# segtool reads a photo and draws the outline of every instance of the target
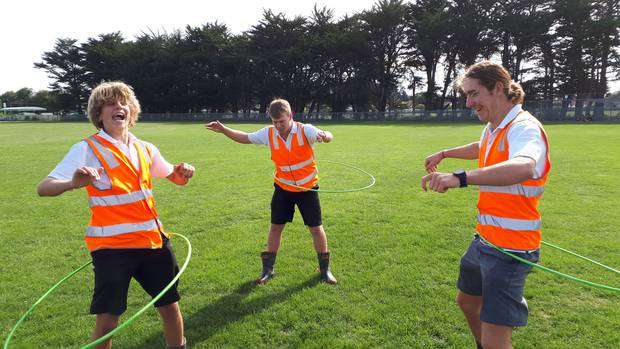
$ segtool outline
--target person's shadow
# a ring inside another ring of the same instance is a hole
[[[317,285],[320,281],[319,275],[317,275],[300,284],[276,293],[268,294],[260,298],[242,304],[243,299],[247,297],[255,288],[256,284],[254,280],[242,283],[235,290],[198,310],[188,315],[184,316],[185,332],[185,336],[188,342],[188,348],[208,339],[220,329],[227,325],[238,321],[248,315],[260,312],[274,304],[280,303],[306,288],[313,287]],[[146,339],[140,344],[129,348],[135,349],[156,348],[165,347],[162,331],[158,331],[157,335],[153,335]]]

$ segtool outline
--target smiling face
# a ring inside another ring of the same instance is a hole
[[[111,101],[105,104],[101,109],[100,116],[103,126],[104,131],[110,135],[127,130],[129,128],[131,112],[129,104],[122,98],[118,98],[114,101]]]
[[[466,98],[466,106],[476,111],[478,118],[483,122],[491,122],[498,116],[503,116],[500,110],[504,110],[500,106],[501,102],[506,100],[506,96],[501,93],[501,84],[498,83],[494,89],[490,90],[480,83],[479,79],[471,78],[466,78],[462,80],[461,88]]]
[[[118,129],[126,129],[135,125],[141,110],[140,105],[131,87],[122,82],[106,82],[97,86],[92,92],[88,102],[88,116],[97,129],[103,129],[108,133]]]

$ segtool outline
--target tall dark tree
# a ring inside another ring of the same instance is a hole
[[[37,68],[45,70],[53,81],[50,85],[51,90],[60,94],[62,103],[61,109],[69,111],[75,111],[82,113],[86,103],[86,99],[89,91],[88,87],[86,74],[87,72],[84,66],[84,58],[76,39],[64,38],[56,39],[54,50],[43,53],[42,61],[33,65]]]
[[[368,44],[372,65],[368,66],[370,70],[375,89],[375,107],[380,111],[386,111],[389,96],[398,89],[398,82],[405,72],[403,54],[405,50],[405,21],[406,7],[402,0],[380,0],[369,10],[360,14],[364,24],[363,29],[367,36]]]
[[[426,74],[427,89],[425,99],[425,110],[436,109],[435,98],[437,88],[436,83],[436,76],[439,63],[446,50],[453,56],[457,51],[457,47],[448,47],[446,39],[449,34],[449,3],[445,0],[422,0],[415,3],[410,3],[407,8],[407,45],[409,56],[406,64],[415,68],[422,68]]]

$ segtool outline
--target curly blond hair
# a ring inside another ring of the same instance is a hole
[[[120,81],[112,81],[108,82],[103,82],[93,89],[89,98],[88,103],[87,111],[89,119],[98,130],[103,129],[103,122],[101,118],[101,110],[106,104],[113,103],[119,100],[127,103],[130,109],[129,122],[129,127],[134,126],[138,120],[141,109],[139,102],[137,99],[131,86]]]

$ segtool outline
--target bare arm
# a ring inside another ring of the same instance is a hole
[[[478,185],[505,186],[519,183],[532,178],[535,174],[535,167],[536,163],[534,159],[522,156],[517,157],[491,166],[490,166],[468,171],[467,172],[467,184]]]
[[[453,158],[470,160],[477,159],[479,151],[479,146],[478,142],[472,142],[472,143],[461,146],[440,151],[428,156],[425,160],[425,168],[428,173],[435,172],[439,163],[445,158]]]
[[[218,133],[222,133],[231,139],[239,143],[246,144],[251,144],[247,133],[242,131],[236,130],[228,127],[218,121],[216,121],[205,124],[205,127],[210,130]]]
[[[47,177],[42,180],[37,187],[37,192],[39,196],[57,196],[62,194],[67,191],[80,188],[92,183],[100,179],[100,174],[105,170],[101,167],[97,169],[90,167],[82,167],[76,170],[71,180],[61,180],[50,177]]]
[[[473,185],[481,185],[504,186],[516,184],[534,177],[535,171],[535,161],[528,157],[520,156],[491,166],[468,171],[466,172],[467,178],[467,183]],[[458,188],[460,183],[457,177],[450,173],[433,172],[422,177],[422,189],[426,191],[427,187],[434,191],[442,193],[446,192],[449,188]]]

